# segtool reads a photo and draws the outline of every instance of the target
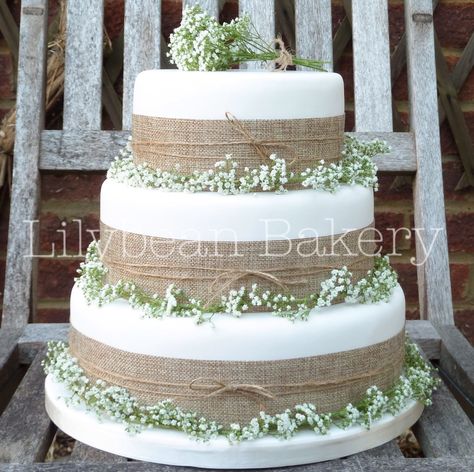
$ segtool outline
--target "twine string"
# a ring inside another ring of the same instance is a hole
[[[279,47],[279,56],[274,60],[275,66],[275,71],[286,71],[287,67],[294,65],[293,59],[293,55],[289,52],[284,43],[281,36],[279,34],[274,40],[275,45]]]

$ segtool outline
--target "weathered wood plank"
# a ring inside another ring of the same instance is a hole
[[[275,9],[274,0],[239,0],[239,15],[248,14],[250,17],[254,26],[264,40],[270,44],[275,37]],[[254,69],[265,69],[268,65],[257,62],[249,62],[242,65],[241,68]]]
[[[19,364],[18,347],[18,342],[22,329],[0,329],[0,390],[5,383],[7,382],[13,371]]]
[[[458,91],[467,78],[470,72],[474,66],[474,33],[472,33],[470,38],[463,51],[452,73],[451,78],[454,85]]]
[[[17,390],[0,419],[0,461],[27,464],[43,460],[52,440],[54,428],[46,413],[44,406],[44,374],[41,362],[44,357],[44,349],[38,354],[22,380]]]
[[[126,458],[100,450],[87,445],[76,440],[71,455],[67,458],[67,462],[76,463],[95,463],[108,464],[112,463],[117,464],[127,462],[127,458]]]
[[[418,170],[415,178],[414,193],[415,201],[414,206],[415,226],[424,230],[420,232],[421,237],[417,238],[416,245],[417,257],[427,261],[418,267],[418,280],[421,318],[428,318],[437,325],[454,323],[453,316],[446,230],[439,132],[438,121],[437,98],[432,16],[432,0],[406,0],[405,5],[405,19],[407,39],[407,63],[410,104],[410,127],[414,132]]]
[[[417,343],[423,351],[427,358],[433,360],[440,358],[441,344],[441,337],[437,330],[433,326],[429,320],[407,320],[406,326],[406,330],[410,339]]]
[[[124,75],[123,108],[122,127],[127,130],[131,129],[131,124],[133,101],[133,89],[136,76],[143,70],[160,68],[161,60],[161,0],[127,0],[125,6],[124,47]]]
[[[426,457],[454,457],[473,456],[474,432],[474,426],[446,386],[442,383],[438,390],[433,393],[433,405],[426,409],[419,420],[414,427],[414,432],[422,448],[423,452]]]
[[[295,18],[296,54],[302,57],[326,61],[325,68],[329,71],[333,71],[332,23],[331,20],[331,0],[321,0],[317,2],[310,0],[295,0]]]
[[[87,171],[108,169],[110,163],[124,145],[130,135],[130,131],[69,131],[47,130],[42,133],[40,168],[44,170],[76,170]],[[394,172],[403,173],[416,171],[416,162],[414,152],[414,142],[412,133],[385,133],[381,132],[367,133],[346,133],[350,136],[354,136],[362,140],[371,140],[377,138],[384,140],[392,148],[390,153],[375,157],[375,162],[381,172]]]
[[[103,25],[103,0],[84,0],[79,2],[67,1],[67,33],[65,63],[63,129],[101,129],[101,114],[102,106],[101,101],[102,79]]]
[[[69,323],[31,323],[26,326],[18,340],[19,360],[21,364],[30,364],[39,350],[49,341],[67,341],[67,338],[70,325]]]
[[[438,328],[442,339],[440,355],[440,369],[445,372],[467,398],[474,404],[474,349],[469,342],[455,326],[443,326]]]
[[[335,33],[333,40],[333,66],[337,64],[341,58],[344,51],[347,45],[351,39],[352,35],[351,25],[348,16],[345,16]]]
[[[46,56],[46,45],[48,6],[47,0],[24,0],[22,4],[20,39],[15,147],[15,156],[13,170],[13,185],[11,199],[6,268],[6,276],[3,305],[3,318],[2,327],[20,327],[27,323],[32,302],[31,289],[35,260],[27,256],[37,245],[36,233],[30,238],[28,222],[36,219],[39,200],[39,172],[38,165],[40,149],[40,138],[44,120],[44,99]]]
[[[219,16],[219,0],[183,0],[182,4],[183,6],[183,11],[186,6],[191,5],[199,4],[203,9],[205,11],[216,18],[220,17]]]
[[[474,185],[474,144],[470,136],[470,132],[458,99],[456,89],[450,77],[449,70],[436,34],[435,35],[435,51],[437,78],[438,83],[439,101],[444,110],[447,118],[463,165],[466,178],[470,185]]]
[[[369,0],[352,1],[352,30],[353,44],[355,127],[356,131],[392,131],[393,127],[392,118],[391,87],[388,17],[387,1],[374,2]]]
[[[391,472],[418,472],[422,471],[437,472],[472,472],[474,465],[474,458],[470,457],[457,458],[453,457],[436,458],[396,459],[359,459],[356,455],[348,459],[329,461],[315,464],[275,469],[264,469],[268,472],[314,472],[378,472],[382,471]],[[204,470],[188,467],[175,467],[159,464],[154,464],[142,462],[132,462],[121,464],[92,464],[56,463],[41,463],[29,465],[13,464],[0,464],[0,472],[102,472],[195,472]],[[212,472],[214,469],[205,469]]]
[[[19,31],[17,25],[13,16],[5,0],[0,0],[0,30],[2,33],[8,46],[8,48],[16,64],[18,61],[19,37]]]
[[[398,445],[396,440],[392,440],[384,444],[375,448],[357,454],[358,459],[370,460],[390,458],[395,459],[403,458],[404,457]]]

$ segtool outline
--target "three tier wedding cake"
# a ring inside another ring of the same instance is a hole
[[[71,295],[71,327],[69,343],[51,343],[46,362],[46,410],[60,429],[86,444],[131,458],[171,464],[218,468],[272,467],[307,463],[349,455],[381,444],[398,436],[418,419],[436,384],[415,346],[405,341],[405,300],[389,261],[378,254],[378,234],[374,229],[373,189],[378,185],[372,156],[389,150],[382,141],[362,142],[344,136],[344,97],[342,77],[326,72],[285,72],[149,70],[138,75],[134,93],[132,138],[112,165],[101,191],[101,241],[92,242]]]

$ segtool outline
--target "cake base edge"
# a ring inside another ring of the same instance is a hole
[[[126,432],[122,425],[107,419],[99,419],[84,407],[67,405],[65,400],[69,395],[65,388],[48,374],[45,385],[45,401],[47,413],[58,428],[81,442],[101,450],[133,459],[171,465],[221,469],[240,469],[278,467],[313,463],[343,457],[376,447],[395,438],[416,422],[421,415],[424,407],[418,401],[411,401],[396,416],[388,415],[373,423],[370,430],[357,425],[344,430],[333,426],[326,435],[318,435],[310,431],[299,432],[289,440],[284,440],[273,437],[265,437],[252,441],[230,444],[226,438],[218,438],[205,443],[195,441],[183,433],[171,430],[157,429],[145,430],[137,434]]]

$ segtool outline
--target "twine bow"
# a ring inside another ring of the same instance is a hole
[[[195,379],[189,384],[189,388],[194,391],[204,392],[206,397],[210,398],[219,396],[228,393],[240,394],[258,403],[261,410],[265,410],[265,406],[263,402],[266,399],[275,399],[274,394],[262,386],[242,383],[226,383],[223,381],[215,379],[201,377]]]
[[[261,141],[257,140],[239,120],[230,112],[225,113],[226,118],[233,128],[241,134],[248,140],[248,144],[252,146],[255,150],[258,155],[264,160],[269,158],[270,153],[265,145]]]
[[[294,65],[293,59],[293,55],[288,51],[281,36],[277,36],[274,40],[275,45],[279,46],[279,55],[274,61],[275,66],[275,71],[285,71],[288,66]]]

